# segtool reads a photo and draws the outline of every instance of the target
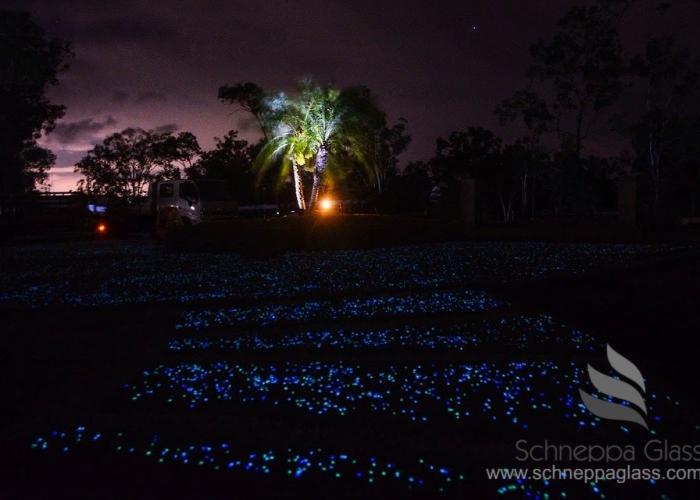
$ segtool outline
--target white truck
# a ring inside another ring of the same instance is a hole
[[[86,205],[91,217],[91,224],[96,232],[103,236],[125,233],[136,230],[152,229],[158,237],[163,236],[172,228],[183,225],[195,225],[208,221],[231,219],[237,217],[273,217],[282,215],[282,208],[275,204],[239,206],[228,187],[227,181],[210,179],[179,179],[154,182],[149,185],[147,197],[133,201],[116,200],[103,197],[91,197]]]
[[[152,205],[152,213],[155,219],[156,230],[165,228],[175,225],[194,225],[205,221],[227,219],[232,218],[238,215],[238,203],[233,198],[224,181],[205,179],[197,179],[193,180],[171,180],[152,183],[149,187],[149,199]]]

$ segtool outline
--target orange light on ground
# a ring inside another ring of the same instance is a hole
[[[107,229],[107,228],[106,224],[102,223],[101,223],[97,225],[97,229],[96,227],[98,233],[102,234],[106,233]]]
[[[332,199],[327,197],[323,197],[319,202],[319,206],[320,210],[324,212],[328,212],[332,211],[335,207],[335,201]]]

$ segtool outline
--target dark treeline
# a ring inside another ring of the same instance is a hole
[[[492,132],[479,127],[452,133],[445,139],[438,139],[435,158],[406,172],[410,176],[424,170],[442,188],[446,205],[456,208],[459,180],[469,177],[478,180],[478,209],[482,218],[507,221],[539,215],[591,215],[616,210],[617,180],[624,176],[636,176],[639,188],[639,207],[645,220],[651,223],[675,220],[680,216],[696,216],[700,197],[700,113],[697,86],[700,63],[670,35],[648,35],[642,53],[628,54],[618,34],[630,6],[641,2],[618,0],[601,0],[591,5],[572,8],[558,23],[558,29],[551,39],[538,41],[532,46],[527,88],[518,90],[497,106],[496,113],[501,123],[516,131],[516,139],[507,145]],[[607,132],[621,138],[620,154],[604,157],[586,154],[594,123],[607,123]],[[653,6],[661,28],[669,9],[679,8],[668,2],[656,4],[646,2]]]
[[[535,217],[566,215],[592,216],[616,210],[617,180],[625,176],[636,176],[641,214],[649,222],[672,221],[681,216],[697,216],[700,193],[700,114],[697,91],[699,60],[669,34],[662,33],[664,17],[672,9],[696,9],[696,5],[653,4],[661,33],[647,35],[640,53],[628,53],[619,34],[630,8],[643,0],[598,0],[591,4],[572,8],[560,20],[553,36],[533,43],[526,87],[504,98],[493,110],[510,137],[507,141],[478,124],[437,139],[433,158],[400,167],[399,158],[411,141],[406,120],[390,123],[367,87],[339,89],[303,81],[294,93],[270,92],[249,81],[220,87],[219,100],[251,115],[259,126],[261,141],[251,144],[239,137],[235,129],[216,139],[213,149],[204,151],[193,134],[126,129],[103,140],[75,166],[82,175],[81,190],[126,198],[140,196],[149,181],[180,176],[225,179],[241,203],[282,202],[310,209],[324,191],[342,199],[361,201],[365,208],[383,212],[455,214],[458,209],[460,184],[466,179],[475,179],[480,220],[507,222]],[[35,143],[42,133],[48,133],[65,110],[46,99],[46,89],[55,84],[71,53],[68,44],[47,38],[26,14],[3,12],[1,18],[3,64],[0,121],[2,188],[4,194],[30,190],[43,181],[55,157]],[[618,152],[604,156],[592,155],[601,126],[622,144]]]
[[[39,146],[37,142],[42,133],[50,132],[58,119],[64,115],[65,107],[50,102],[46,95],[49,88],[58,84],[57,74],[66,68],[72,53],[69,45],[62,41],[48,38],[40,27],[36,25],[27,13],[0,10],[0,194],[4,195],[33,190],[36,185],[46,181],[49,169],[55,161],[55,156],[48,150]]]

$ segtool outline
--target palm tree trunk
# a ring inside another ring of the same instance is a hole
[[[321,177],[318,171],[314,169],[313,176],[313,183],[310,201],[309,205],[311,209],[315,208],[316,203],[318,199],[319,194],[321,185]]]
[[[314,209],[319,196],[322,185],[322,176],[327,165],[328,153],[326,146],[321,146],[317,152],[313,175],[313,183],[311,197],[309,205],[310,209]]]
[[[294,187],[298,208],[300,210],[306,210],[306,203],[304,195],[303,183],[299,167],[295,161],[292,164],[293,177],[294,183]]]

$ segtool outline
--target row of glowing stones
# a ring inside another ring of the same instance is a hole
[[[211,467],[215,470],[240,470],[261,474],[281,473],[296,478],[311,475],[329,475],[337,479],[347,478],[366,481],[371,484],[386,481],[403,482],[410,487],[436,486],[440,492],[451,483],[464,480],[464,476],[452,473],[448,468],[428,463],[420,458],[416,463],[400,466],[394,463],[384,462],[374,457],[359,458],[347,453],[330,453],[322,448],[308,449],[300,452],[291,448],[251,452],[236,449],[226,442],[212,444],[171,447],[161,443],[156,435],[145,445],[129,440],[125,433],[120,432],[111,437],[106,437],[101,433],[88,432],[84,426],[79,426],[72,432],[53,431],[47,438],[39,437],[30,445],[34,450],[47,451],[54,447],[65,453],[105,442],[119,452],[153,458],[162,464],[169,462]]]
[[[0,301],[35,306],[62,303],[82,305],[99,305],[167,301],[185,303],[214,298],[254,297],[259,298],[285,297],[301,293],[335,293],[371,288],[398,290],[458,285],[468,282],[508,282],[539,277],[553,273],[577,274],[591,268],[612,265],[624,265],[645,255],[669,249],[636,245],[556,245],[541,243],[474,242],[437,244],[386,249],[371,249],[291,254],[254,264],[233,254],[171,254],[158,252],[145,245],[115,243],[104,249],[77,245],[62,247],[39,247],[35,250],[22,249],[23,255],[11,257],[19,264],[18,271],[0,276]],[[153,273],[153,268],[178,267],[179,273]],[[30,258],[33,266],[23,269],[21,264]],[[75,255],[86,255],[86,259],[75,259]]]
[[[240,307],[223,309],[186,311],[176,325],[176,329],[202,329],[217,325],[251,324],[261,326],[268,326],[281,322],[322,321],[357,318],[371,318],[375,316],[429,314],[452,312],[480,312],[504,306],[503,302],[486,294],[479,290],[465,290],[458,292],[425,292],[399,296],[380,296],[365,298],[352,298],[344,299],[336,303],[328,300],[318,301],[309,301],[299,304],[277,304],[248,308]]]
[[[382,369],[370,369],[340,362],[285,363],[279,366],[221,362],[206,364],[184,363],[172,366],[161,365],[144,373],[143,378],[136,384],[126,386],[133,401],[152,400],[170,404],[183,404],[193,409],[213,401],[230,401],[243,404],[285,405],[317,415],[346,415],[350,413],[377,412],[405,418],[415,422],[426,422],[435,417],[446,416],[459,420],[466,417],[474,417],[474,408],[480,409],[482,416],[492,421],[505,421],[524,429],[529,427],[527,420],[537,413],[562,409],[563,417],[576,421],[578,427],[596,427],[599,421],[584,409],[578,397],[578,388],[583,384],[585,372],[572,363],[564,370],[555,362],[516,362],[500,367],[492,363],[469,364],[450,364],[440,367],[429,365],[391,365]],[[551,405],[551,401],[559,401],[563,404]],[[542,385],[550,387],[546,393]]]
[[[316,349],[343,349],[397,347],[405,348],[442,349],[461,351],[465,348],[493,344],[502,347],[526,348],[536,344],[554,344],[566,348],[593,351],[597,344],[591,336],[583,332],[555,323],[551,317],[545,315],[529,316],[518,315],[506,318],[464,321],[443,326],[419,326],[408,324],[397,327],[365,329],[346,329],[342,328],[285,333],[276,333],[266,336],[253,333],[234,337],[201,338],[195,337],[183,337],[169,341],[168,348],[174,351],[191,351],[215,349],[237,351],[260,351],[295,348]]]

